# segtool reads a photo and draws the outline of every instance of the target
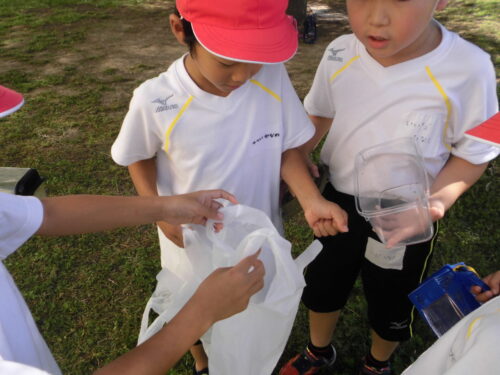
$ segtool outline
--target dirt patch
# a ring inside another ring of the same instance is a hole
[[[170,63],[185,53],[186,49],[173,38],[168,25],[168,15],[172,12],[173,1],[156,1],[140,6],[115,8],[109,9],[105,15],[99,10],[99,17],[88,17],[69,25],[50,25],[51,32],[60,33],[81,32],[83,40],[74,42],[70,47],[63,48],[55,47],[31,53],[32,58],[25,62],[2,59],[0,63],[0,71],[12,70],[29,71],[36,77],[61,74],[71,66],[77,74],[83,74],[103,82],[110,81],[109,76],[120,77],[122,83],[105,96],[106,104],[129,99],[133,90],[140,82],[153,77],[166,70]],[[332,10],[324,1],[314,1],[309,4],[317,14],[318,38],[314,44],[305,44],[301,42],[296,56],[286,64],[299,96],[303,98],[310,86],[318,63],[327,44],[337,36],[345,32],[348,28],[346,18],[342,8]],[[29,31],[20,27],[16,27],[14,38],[3,45],[8,48],[17,47],[22,44],[22,38],[28,38]],[[90,5],[76,11],[97,13]]]

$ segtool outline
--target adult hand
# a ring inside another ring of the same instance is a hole
[[[250,297],[264,287],[264,276],[265,272],[263,263],[258,258],[260,250],[254,254],[245,258],[233,267],[220,268],[211,273],[200,285],[190,301],[198,306],[200,314],[206,314],[211,318],[212,323],[229,317],[246,309],[248,305]]]

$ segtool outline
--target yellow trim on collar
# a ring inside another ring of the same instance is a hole
[[[444,145],[448,150],[449,151],[451,151],[451,145],[447,143],[446,144],[445,138],[446,140],[446,135],[449,125],[451,114],[451,109],[452,109],[450,100],[446,93],[441,85],[435,77],[429,67],[430,66],[426,66],[425,69],[428,75],[442,97],[443,97],[447,110],[446,120],[443,132],[443,136],[442,141]]]
[[[343,66],[333,74],[332,75],[329,80],[330,82],[330,83],[342,72],[348,67],[356,60],[361,56],[357,55],[352,58]]]
[[[170,135],[173,129],[180,118],[193,100],[193,96],[190,96],[187,100],[183,105],[173,120],[170,124],[167,131],[165,135],[165,144],[164,149],[167,154],[169,149],[170,143]]]
[[[282,102],[282,101],[281,97],[258,81],[254,79],[250,79],[249,81],[254,84],[256,85],[275,98],[277,101]]]

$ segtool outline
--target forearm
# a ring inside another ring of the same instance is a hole
[[[139,374],[144,375],[164,375],[208,329],[212,323],[211,319],[204,314],[202,308],[198,306],[195,302],[189,301],[185,306],[162,330],[145,342],[107,365],[100,370],[96,371],[94,375],[135,375]]]
[[[472,164],[456,156],[451,156],[444,167],[439,173],[431,187],[431,200],[437,200],[443,204],[445,211],[447,211],[463,193],[469,189],[481,176],[487,167],[488,163],[478,164],[479,165]]]
[[[311,121],[315,127],[315,133],[313,137],[307,142],[298,148],[306,155],[309,155],[315,149],[322,139],[328,132],[332,124],[333,119],[309,115]]]
[[[128,166],[129,173],[136,189],[138,195],[145,196],[158,196],[157,185],[156,186],[157,181],[156,158],[151,158],[153,159],[148,159],[139,161],[132,164]]]
[[[66,196],[45,198],[41,200],[44,207],[44,216],[42,224],[37,233],[43,235],[64,235],[95,232],[113,229],[118,227],[144,224],[154,222],[164,217],[163,206],[155,199],[151,197],[129,197],[82,195],[72,195]]]
[[[315,184],[307,167],[305,156],[298,148],[286,150],[282,155],[281,176],[288,186],[291,191],[297,198],[302,207],[307,206],[308,201],[320,198],[321,194]]]

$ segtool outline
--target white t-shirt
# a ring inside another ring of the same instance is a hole
[[[12,363],[14,362],[34,367],[48,372],[54,375],[62,374],[40,333],[22,296],[5,266],[0,262],[0,374],[31,374],[28,367],[21,366],[25,372],[18,372],[20,367]],[[41,202],[35,197],[23,197],[4,193],[0,193],[0,260],[4,259],[13,252],[33,235],[41,225],[43,217],[43,208]],[[33,375],[41,373],[39,371],[35,371]]]
[[[329,166],[332,183],[338,191],[354,195],[354,162],[357,154],[367,148],[401,137],[415,137],[424,158],[424,166],[432,181],[443,167],[451,153],[474,164],[484,163],[496,157],[499,152],[498,148],[464,138],[464,132],[484,121],[498,111],[495,72],[489,56],[478,47],[440,26],[443,36],[440,45],[432,51],[420,57],[385,68],[370,56],[363,45],[353,34],[341,36],[329,44],[320,63],[311,89],[304,101],[308,114],[335,119],[321,151],[321,160]]]
[[[499,373],[498,362],[500,355],[500,295],[484,304],[461,320],[442,336],[409,367],[401,375],[469,375],[473,374],[488,375],[494,375]]]
[[[190,77],[185,69],[182,57],[174,62],[167,71],[139,86],[135,91],[118,137],[112,147],[112,157],[116,163],[126,166],[141,160],[157,157],[157,187],[160,195],[180,194],[205,189],[222,188],[234,194],[240,203],[262,210],[267,213],[280,231],[282,225],[279,210],[279,193],[281,154],[288,149],[298,147],[312,137],[314,130],[292,86],[283,64],[266,65],[249,81],[226,97],[217,96],[201,90]]]

